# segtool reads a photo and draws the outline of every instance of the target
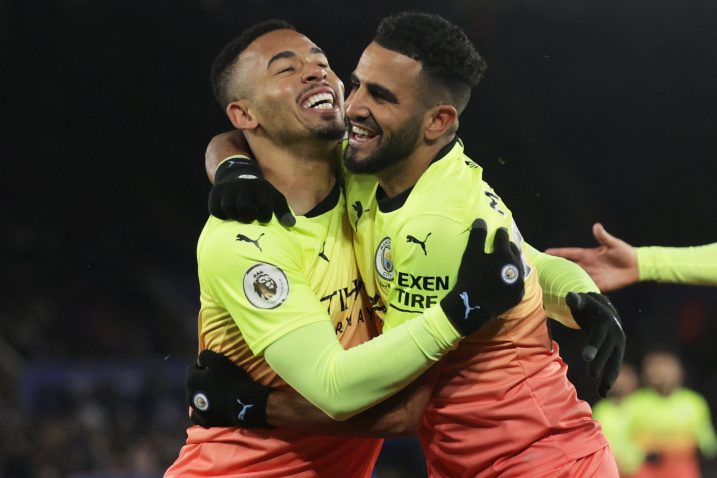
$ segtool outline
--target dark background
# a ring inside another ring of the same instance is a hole
[[[42,1],[0,0],[0,165],[1,263],[5,278],[0,293],[0,476],[157,476],[176,456],[187,420],[183,402],[183,367],[195,354],[197,301],[195,242],[207,216],[208,183],[203,170],[203,151],[211,136],[231,126],[211,96],[207,73],[213,57],[230,38],[255,22],[276,16],[292,22],[326,51],[337,73],[346,80],[381,16],[411,8],[440,13],[464,28],[489,63],[489,71],[462,118],[460,133],[469,154],[485,168],[486,178],[511,208],[525,237],[536,247],[593,244],[589,226],[599,219],[612,232],[637,245],[697,245],[717,240],[714,209],[717,142],[717,4],[709,0],[617,1],[383,1],[379,2],[285,1]],[[622,315],[629,336],[628,359],[637,362],[646,348],[658,343],[676,347],[688,367],[688,386],[702,392],[717,408],[717,352],[712,343],[717,334],[717,292],[710,288],[641,284],[611,296]],[[596,397],[579,358],[580,335],[553,327],[582,398],[593,402]],[[413,459],[395,443],[379,476],[412,476]]]

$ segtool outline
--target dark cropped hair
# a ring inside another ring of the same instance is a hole
[[[239,56],[254,40],[265,34],[276,30],[285,29],[296,31],[295,27],[285,21],[276,19],[270,19],[254,25],[245,30],[226,45],[211,64],[210,79],[214,95],[222,108],[225,108],[233,99],[230,93],[230,80],[235,66]]]
[[[383,47],[414,59],[422,64],[422,71],[428,81],[429,91],[439,93],[441,89],[448,97],[440,99],[451,101],[460,113],[465,107],[470,96],[471,89],[476,86],[487,69],[487,65],[465,33],[458,27],[439,15],[419,12],[404,12],[383,18],[379,25],[373,41]]]

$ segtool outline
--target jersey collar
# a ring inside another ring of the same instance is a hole
[[[316,217],[325,213],[333,209],[338,203],[340,196],[340,185],[338,179],[337,179],[332,189],[327,196],[323,199],[315,206],[308,212],[303,217],[311,218]]]
[[[390,198],[386,197],[385,191],[378,184],[376,192],[376,197],[379,210],[384,213],[392,212],[402,207],[405,203],[415,185],[402,192],[397,195]],[[431,162],[431,165],[445,157],[453,148],[457,142],[460,142],[461,146],[463,145],[462,141],[456,136],[453,140],[440,149]]]

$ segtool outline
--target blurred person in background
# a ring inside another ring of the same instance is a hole
[[[593,416],[600,424],[609,443],[616,460],[621,477],[629,477],[637,470],[642,462],[643,454],[630,439],[627,428],[628,420],[628,413],[624,404],[624,400],[639,387],[639,378],[636,370],[631,364],[624,362],[619,374],[607,398],[599,401],[593,407]]]
[[[546,249],[546,253],[562,257],[576,262],[588,272],[603,293],[623,288],[639,281],[652,281],[684,284],[717,286],[717,243],[693,247],[634,247],[626,242],[608,233],[601,223],[595,223],[593,227],[593,234],[600,246],[593,248],[583,248],[571,247]]]
[[[710,411],[706,400],[699,394],[682,386],[684,378],[684,371],[680,360],[676,354],[666,349],[656,349],[645,355],[642,364],[642,379],[645,386],[624,399],[623,404],[626,422],[625,427],[629,440],[636,445],[644,457],[641,465],[632,478],[697,478],[701,476],[700,470],[699,451],[704,457],[711,458],[717,456],[717,439],[711,422]]]

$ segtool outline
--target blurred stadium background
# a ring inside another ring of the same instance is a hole
[[[261,19],[280,17],[291,21],[326,51],[335,69],[345,80],[383,15],[411,8],[440,13],[462,26],[486,57],[490,70],[463,116],[460,134],[470,155],[485,167],[488,180],[514,211],[525,237],[535,246],[592,245],[591,224],[600,219],[608,229],[633,244],[692,245],[716,241],[717,122],[717,4],[708,0],[503,1],[481,0],[335,2],[327,0],[170,1],[0,0],[0,123],[1,213],[0,258],[5,277],[0,293],[0,477],[156,478],[177,455],[187,423],[182,369],[195,356],[197,296],[195,242],[206,217],[209,186],[203,170],[203,151],[210,137],[230,126],[211,96],[207,72],[214,55],[235,33]],[[643,284],[610,296],[622,315],[628,336],[628,360],[637,362],[652,343],[668,344],[677,348],[688,370],[687,385],[706,396],[714,413],[717,401],[717,289]],[[388,443],[376,475],[382,478],[424,474],[413,440]],[[553,327],[581,396],[592,403],[597,398],[578,355],[582,337],[557,325]],[[717,476],[714,463],[705,463],[705,476]]]

